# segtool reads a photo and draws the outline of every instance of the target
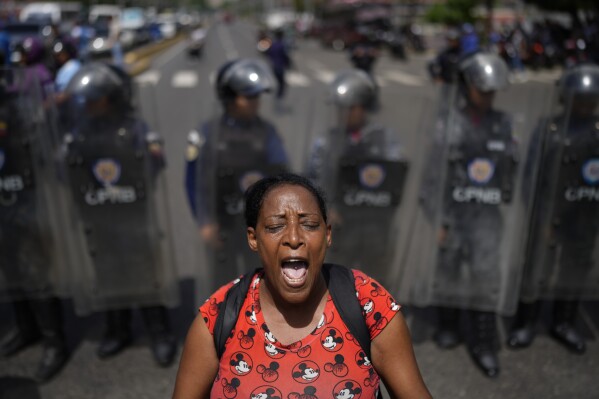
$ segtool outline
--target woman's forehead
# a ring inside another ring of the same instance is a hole
[[[283,184],[272,189],[265,195],[261,209],[261,213],[267,214],[265,213],[275,212],[284,208],[300,209],[305,211],[309,210],[318,212],[320,215],[320,210],[318,206],[318,202],[314,194],[306,188],[300,185]]]

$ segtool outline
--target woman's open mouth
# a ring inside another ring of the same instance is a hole
[[[295,288],[300,287],[305,283],[307,277],[308,263],[306,259],[300,258],[287,258],[282,261],[282,273],[284,278],[288,285]]]

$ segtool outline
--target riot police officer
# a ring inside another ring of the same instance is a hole
[[[507,341],[509,348],[523,348],[529,346],[535,337],[535,328],[540,308],[539,299],[553,299],[553,313],[550,335],[573,353],[582,354],[586,348],[585,339],[576,324],[580,299],[595,299],[599,290],[595,276],[599,271],[596,249],[599,230],[599,66],[592,64],[582,64],[566,70],[558,81],[559,109],[549,121],[542,121],[532,137],[527,159],[523,193],[525,202],[532,207],[532,216],[528,244],[527,262],[522,285],[521,302]]]
[[[430,154],[421,196],[425,215],[432,224],[430,231],[438,234],[431,241],[438,249],[432,262],[430,272],[422,272],[426,283],[415,286],[429,290],[428,304],[440,305],[438,325],[434,338],[440,348],[452,348],[461,342],[461,309],[467,310],[464,315],[468,326],[467,343],[470,354],[477,366],[489,377],[498,376],[496,309],[500,308],[509,287],[504,286],[505,281],[511,281],[511,264],[505,259],[513,246],[513,223],[508,225],[505,220],[511,209],[511,198],[517,170],[518,150],[512,131],[512,123],[509,115],[494,108],[495,92],[508,86],[508,68],[504,61],[491,53],[477,53],[461,62],[459,68],[459,81],[457,105],[448,110],[446,125],[435,137]]]
[[[462,53],[460,41],[460,33],[455,29],[450,29],[446,34],[447,47],[439,53],[435,59],[428,64],[429,73],[432,79],[444,83],[454,83],[458,75],[458,66],[462,57]]]
[[[336,114],[335,125],[322,136],[315,139],[309,157],[307,175],[326,190],[331,209],[330,213],[336,239],[329,253],[330,261],[354,267],[362,267],[381,281],[385,278],[394,245],[387,245],[394,215],[400,197],[407,166],[400,153],[398,133],[372,119],[372,110],[377,100],[377,90],[373,79],[363,71],[354,69],[338,72],[329,87],[330,96],[334,108],[332,112]]]
[[[208,246],[214,288],[226,283],[234,273],[239,275],[254,268],[255,257],[248,248],[243,218],[243,194],[248,186],[261,177],[288,169],[288,158],[281,138],[273,125],[259,116],[260,94],[271,91],[273,82],[267,66],[258,61],[250,59],[239,59],[225,63],[219,70],[215,83],[217,97],[222,106],[222,114],[214,117],[189,134],[186,155],[186,170],[185,185],[190,206],[200,230],[201,237]]]
[[[48,380],[61,370],[68,360],[69,352],[63,328],[62,306],[57,296],[58,286],[57,276],[65,277],[64,263],[60,260],[57,235],[62,231],[57,211],[57,200],[54,189],[58,180],[53,168],[48,168],[49,159],[53,159],[51,137],[43,110],[42,88],[34,70],[15,69],[4,70],[0,69],[0,299],[6,298],[13,304],[15,327],[0,343],[0,355],[9,357],[41,339],[43,343],[43,354],[34,378],[40,382]]]
[[[73,270],[75,285],[72,289],[76,308],[81,313],[92,311],[105,311],[105,330],[96,354],[101,358],[106,358],[117,354],[131,343],[131,307],[139,306],[151,339],[151,349],[157,364],[165,367],[173,362],[176,351],[176,342],[170,328],[166,306],[170,305],[177,296],[177,281],[170,253],[168,223],[161,219],[165,212],[160,206],[162,195],[166,195],[161,184],[165,165],[162,142],[157,133],[150,132],[147,125],[134,113],[132,81],[126,73],[116,66],[95,62],[83,66],[69,82],[66,91],[74,118],[69,124],[69,131],[65,136],[65,150],[67,178],[76,210],[74,214],[76,230],[72,239],[77,246],[78,254]]]

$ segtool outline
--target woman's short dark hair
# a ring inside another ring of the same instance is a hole
[[[245,193],[245,218],[247,227],[256,228],[258,217],[266,195],[273,189],[283,185],[293,185],[300,186],[306,189],[313,195],[316,200],[325,223],[327,222],[327,214],[326,201],[322,190],[305,177],[295,174],[286,172],[278,174],[274,176],[266,177],[258,181],[249,187]]]

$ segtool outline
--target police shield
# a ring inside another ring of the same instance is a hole
[[[90,93],[70,86],[72,113],[78,116],[65,137],[66,180],[73,202],[72,223],[75,258],[72,265],[76,283],[72,290],[78,313],[140,305],[176,305],[178,300],[178,286],[172,246],[171,228],[168,215],[166,182],[164,178],[165,160],[162,140],[131,107],[132,101],[125,93],[107,91]],[[98,69],[86,70],[93,85]],[[110,96],[116,106],[105,103],[104,95]],[[85,79],[86,74],[74,78]],[[105,71],[109,76],[113,72]]]
[[[0,70],[0,300],[11,300],[29,297],[39,297],[57,294],[65,276],[63,252],[58,243],[58,237],[64,229],[63,220],[56,214],[57,204],[57,169],[52,142],[42,98],[43,91],[31,70],[20,69]]]
[[[259,257],[248,248],[244,212],[244,193],[249,186],[263,177],[290,170],[289,154],[282,136],[269,117],[263,104],[264,96],[272,87],[272,78],[267,67],[254,60],[241,60],[226,64],[218,72],[215,84],[218,100],[211,115],[189,134],[186,152],[186,182],[188,198],[204,245],[209,284],[211,291],[242,274],[260,266]]]
[[[544,117],[550,96],[548,89],[513,85],[506,89],[507,75],[504,84],[490,83],[488,88],[481,81],[471,85],[479,88],[477,93],[464,84],[454,90],[455,94],[445,118],[436,121],[433,131],[425,134],[421,164],[416,172],[420,179],[418,191],[419,204],[411,222],[411,237],[402,258],[402,269],[395,282],[402,302],[419,306],[436,305],[511,314],[515,309],[518,296],[527,223],[525,203],[522,199],[522,153],[531,132],[540,117]]]
[[[527,162],[530,172],[526,177],[529,182],[527,194],[531,207],[531,224],[522,293],[523,300],[550,299],[599,299],[599,105],[599,67],[590,65],[575,68],[565,73],[558,85],[556,103],[548,120],[541,121],[528,151]]]
[[[327,254],[327,260],[363,270],[386,285],[395,271],[397,252],[408,232],[405,218],[412,201],[406,199],[411,160],[409,156],[411,144],[417,137],[423,115],[428,113],[425,99],[417,95],[410,98],[394,93],[386,94],[377,99],[376,87],[364,79],[370,79],[367,75],[354,71],[340,72],[330,84],[331,91],[328,106],[329,124],[311,139],[305,173],[324,190],[328,200],[330,221],[333,227],[333,243]],[[338,93],[339,87],[343,93]],[[344,97],[351,94],[351,98]]]

